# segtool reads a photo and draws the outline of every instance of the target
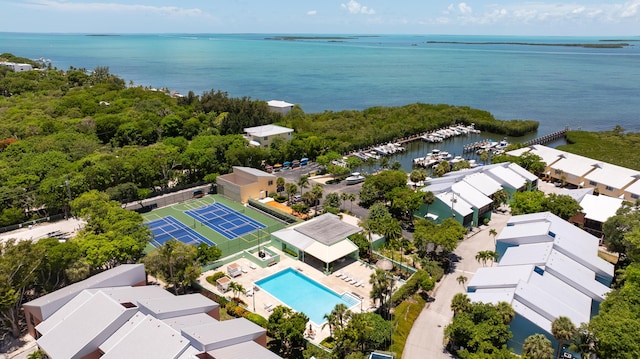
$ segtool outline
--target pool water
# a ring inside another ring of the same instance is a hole
[[[340,295],[296,270],[292,268],[291,267],[257,281],[256,285],[270,294],[286,305],[298,312],[302,312],[306,314],[309,319],[316,324],[320,325],[325,322],[324,315],[330,313],[337,304],[341,303],[345,304],[348,308],[353,308],[361,302],[352,295],[347,293]]]

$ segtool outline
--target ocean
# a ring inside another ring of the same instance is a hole
[[[399,106],[416,102],[453,104],[487,110],[499,119],[532,119],[540,122],[539,136],[565,127],[596,131],[612,129],[617,123],[631,131],[640,131],[640,38],[530,37],[420,35],[287,35],[307,37],[293,40],[276,39],[281,34],[160,34],[97,36],[81,34],[46,34],[0,33],[0,52],[35,59],[50,59],[53,66],[62,69],[73,67],[91,70],[98,66],[108,66],[111,72],[134,84],[159,88],[164,87],[185,94],[189,91],[199,94],[212,89],[228,92],[230,96],[267,100],[276,99],[299,104],[306,113],[362,109],[374,106]],[[531,46],[515,43],[583,43],[602,44],[602,40],[633,40],[627,48],[593,48],[554,46]]]

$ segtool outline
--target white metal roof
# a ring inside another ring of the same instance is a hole
[[[521,291],[519,286],[516,290],[516,296],[531,307],[533,303],[539,313],[545,315],[548,319],[553,320],[560,316],[568,316],[577,327],[582,323],[589,323],[592,302],[591,298],[585,295],[560,279],[545,271],[544,275],[532,275],[528,283],[522,287]]]
[[[99,273],[84,280],[70,285],[24,304],[24,306],[39,308],[42,314],[44,320],[63,306],[73,297],[85,289],[107,287],[135,285],[146,281],[146,276],[143,264],[123,264],[109,270]]]
[[[270,173],[257,169],[249,167],[235,166],[233,167],[234,171],[239,171],[247,173],[257,177],[268,177],[274,178],[278,177]]]
[[[217,359],[244,359],[249,358],[272,359],[280,359],[280,357],[274,353],[253,341],[247,341],[245,342],[213,350],[208,351],[208,354]]]
[[[248,134],[252,136],[261,137],[265,137],[293,132],[295,130],[288,128],[271,124],[268,125],[258,126],[246,128],[245,127],[243,131]]]
[[[474,173],[464,178],[464,181],[468,183],[480,191],[487,196],[490,196],[502,189],[502,185],[487,175],[483,173]]]
[[[472,213],[473,213],[472,205],[467,202],[459,196],[455,195],[451,192],[441,193],[436,195],[436,198],[451,208],[453,204],[453,210],[457,213],[464,217]]]
[[[151,316],[147,316],[139,323],[101,357],[106,359],[135,358],[176,358],[186,350],[190,345],[190,341],[168,325],[157,319]]]
[[[43,335],[49,332],[49,331],[77,309],[93,297],[93,293],[89,292],[88,290],[84,290],[67,302],[67,305],[65,305],[57,311],[50,316],[44,321],[40,323],[35,327],[38,332]]]
[[[617,210],[621,207],[623,201],[622,199],[605,196],[585,195],[580,204],[583,213],[585,213],[585,218],[586,218],[603,223],[609,218],[616,215]]]
[[[510,288],[490,289],[479,289],[474,292],[465,293],[469,298],[473,302],[478,302],[496,304],[500,302],[506,302],[510,304],[512,303],[515,290],[515,286]]]
[[[219,322],[199,325],[182,329],[182,334],[191,340],[192,345],[197,349],[204,351],[208,351],[251,340],[255,340],[267,332],[265,329],[244,318],[238,318]]]
[[[267,103],[269,107],[275,107],[279,108],[292,107],[295,105],[281,100],[271,100],[267,102]]]
[[[272,235],[289,244],[299,249],[304,250],[308,247],[315,242],[314,239],[295,231],[293,227],[289,227],[272,233]]]
[[[218,321],[216,319],[204,313],[198,313],[196,314],[188,315],[163,319],[163,323],[164,322],[176,330],[180,330],[187,327],[195,326],[205,324]]]
[[[591,270],[560,252],[553,250],[545,266],[546,271],[561,279],[579,291],[595,300],[601,302],[605,299],[605,295],[611,290],[608,287],[595,280],[595,272]]]
[[[148,316],[138,311],[135,315],[134,315],[124,324],[113,333],[109,338],[99,345],[99,349],[103,352],[106,352],[112,349],[118,342],[124,338],[140,323]]]
[[[526,180],[521,176],[517,173],[509,169],[501,166],[497,166],[484,172],[499,183],[507,186],[514,189],[520,189],[526,185]]]
[[[159,286],[150,285],[148,286],[139,286],[133,287],[129,286],[125,287],[113,287],[88,289],[88,291],[92,293],[99,291],[111,297],[116,301],[120,303],[130,302],[135,304],[142,300],[154,298],[159,298],[166,297],[164,298],[175,297],[170,293]]]
[[[488,197],[478,190],[466,182],[460,181],[461,182],[454,183],[451,187],[452,192],[456,192],[461,197],[475,208],[481,208],[486,206],[492,203],[492,199]]]
[[[517,164],[513,163],[510,163],[507,167],[511,170],[515,172],[522,177],[529,181],[534,181],[538,179],[538,177],[532,173]]]
[[[179,296],[175,296],[160,298],[145,299],[138,302],[140,306],[140,311],[146,314],[150,314],[159,319],[164,319],[179,316],[210,312],[220,305],[198,293]]]
[[[469,282],[468,281],[467,287],[471,290],[494,288],[515,288],[520,281],[527,281],[532,274],[533,273],[534,265],[519,265],[517,266],[509,266],[487,267],[479,268]]]
[[[545,265],[553,249],[553,242],[542,242],[544,243],[525,244],[508,248],[500,259],[499,266],[509,266],[509,267],[526,264]]]
[[[516,223],[513,225],[506,225],[496,238],[497,241],[512,244],[523,244],[547,242],[552,242],[553,238],[548,236],[550,226],[549,222],[531,223],[524,222],[526,223]]]
[[[631,185],[624,189],[625,191],[626,192],[637,195],[640,195],[640,180],[639,180],[635,182],[631,184]]]
[[[87,301],[67,316],[58,322],[48,333],[37,339],[38,346],[44,350],[52,359],[69,358],[81,358],[95,351],[100,343],[104,341],[137,312],[137,308],[126,308],[103,293],[97,292]]]
[[[568,153],[566,153],[561,155],[560,159],[550,166],[553,169],[561,170],[565,173],[579,177],[582,177],[594,169],[593,165],[595,161],[584,157]]]
[[[594,170],[584,177],[586,180],[591,181],[612,187],[616,189],[621,189],[633,182],[640,177],[640,172],[638,171],[619,166],[592,160],[593,162]]]

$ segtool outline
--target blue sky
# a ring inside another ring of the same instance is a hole
[[[346,34],[467,34],[490,35],[546,35],[627,36],[640,35],[640,0],[576,1],[552,0],[470,0],[459,2],[436,0],[190,0],[175,1],[159,0],[87,0],[2,0],[0,8],[0,32],[88,33],[301,33]]]

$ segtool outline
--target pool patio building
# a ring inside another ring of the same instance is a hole
[[[363,230],[359,227],[342,221],[336,214],[324,214],[309,221],[271,233],[271,245],[289,255],[295,254],[298,260],[311,264],[320,262],[326,273],[332,272],[335,263],[341,263],[347,258],[357,259],[359,248],[348,237]]]

